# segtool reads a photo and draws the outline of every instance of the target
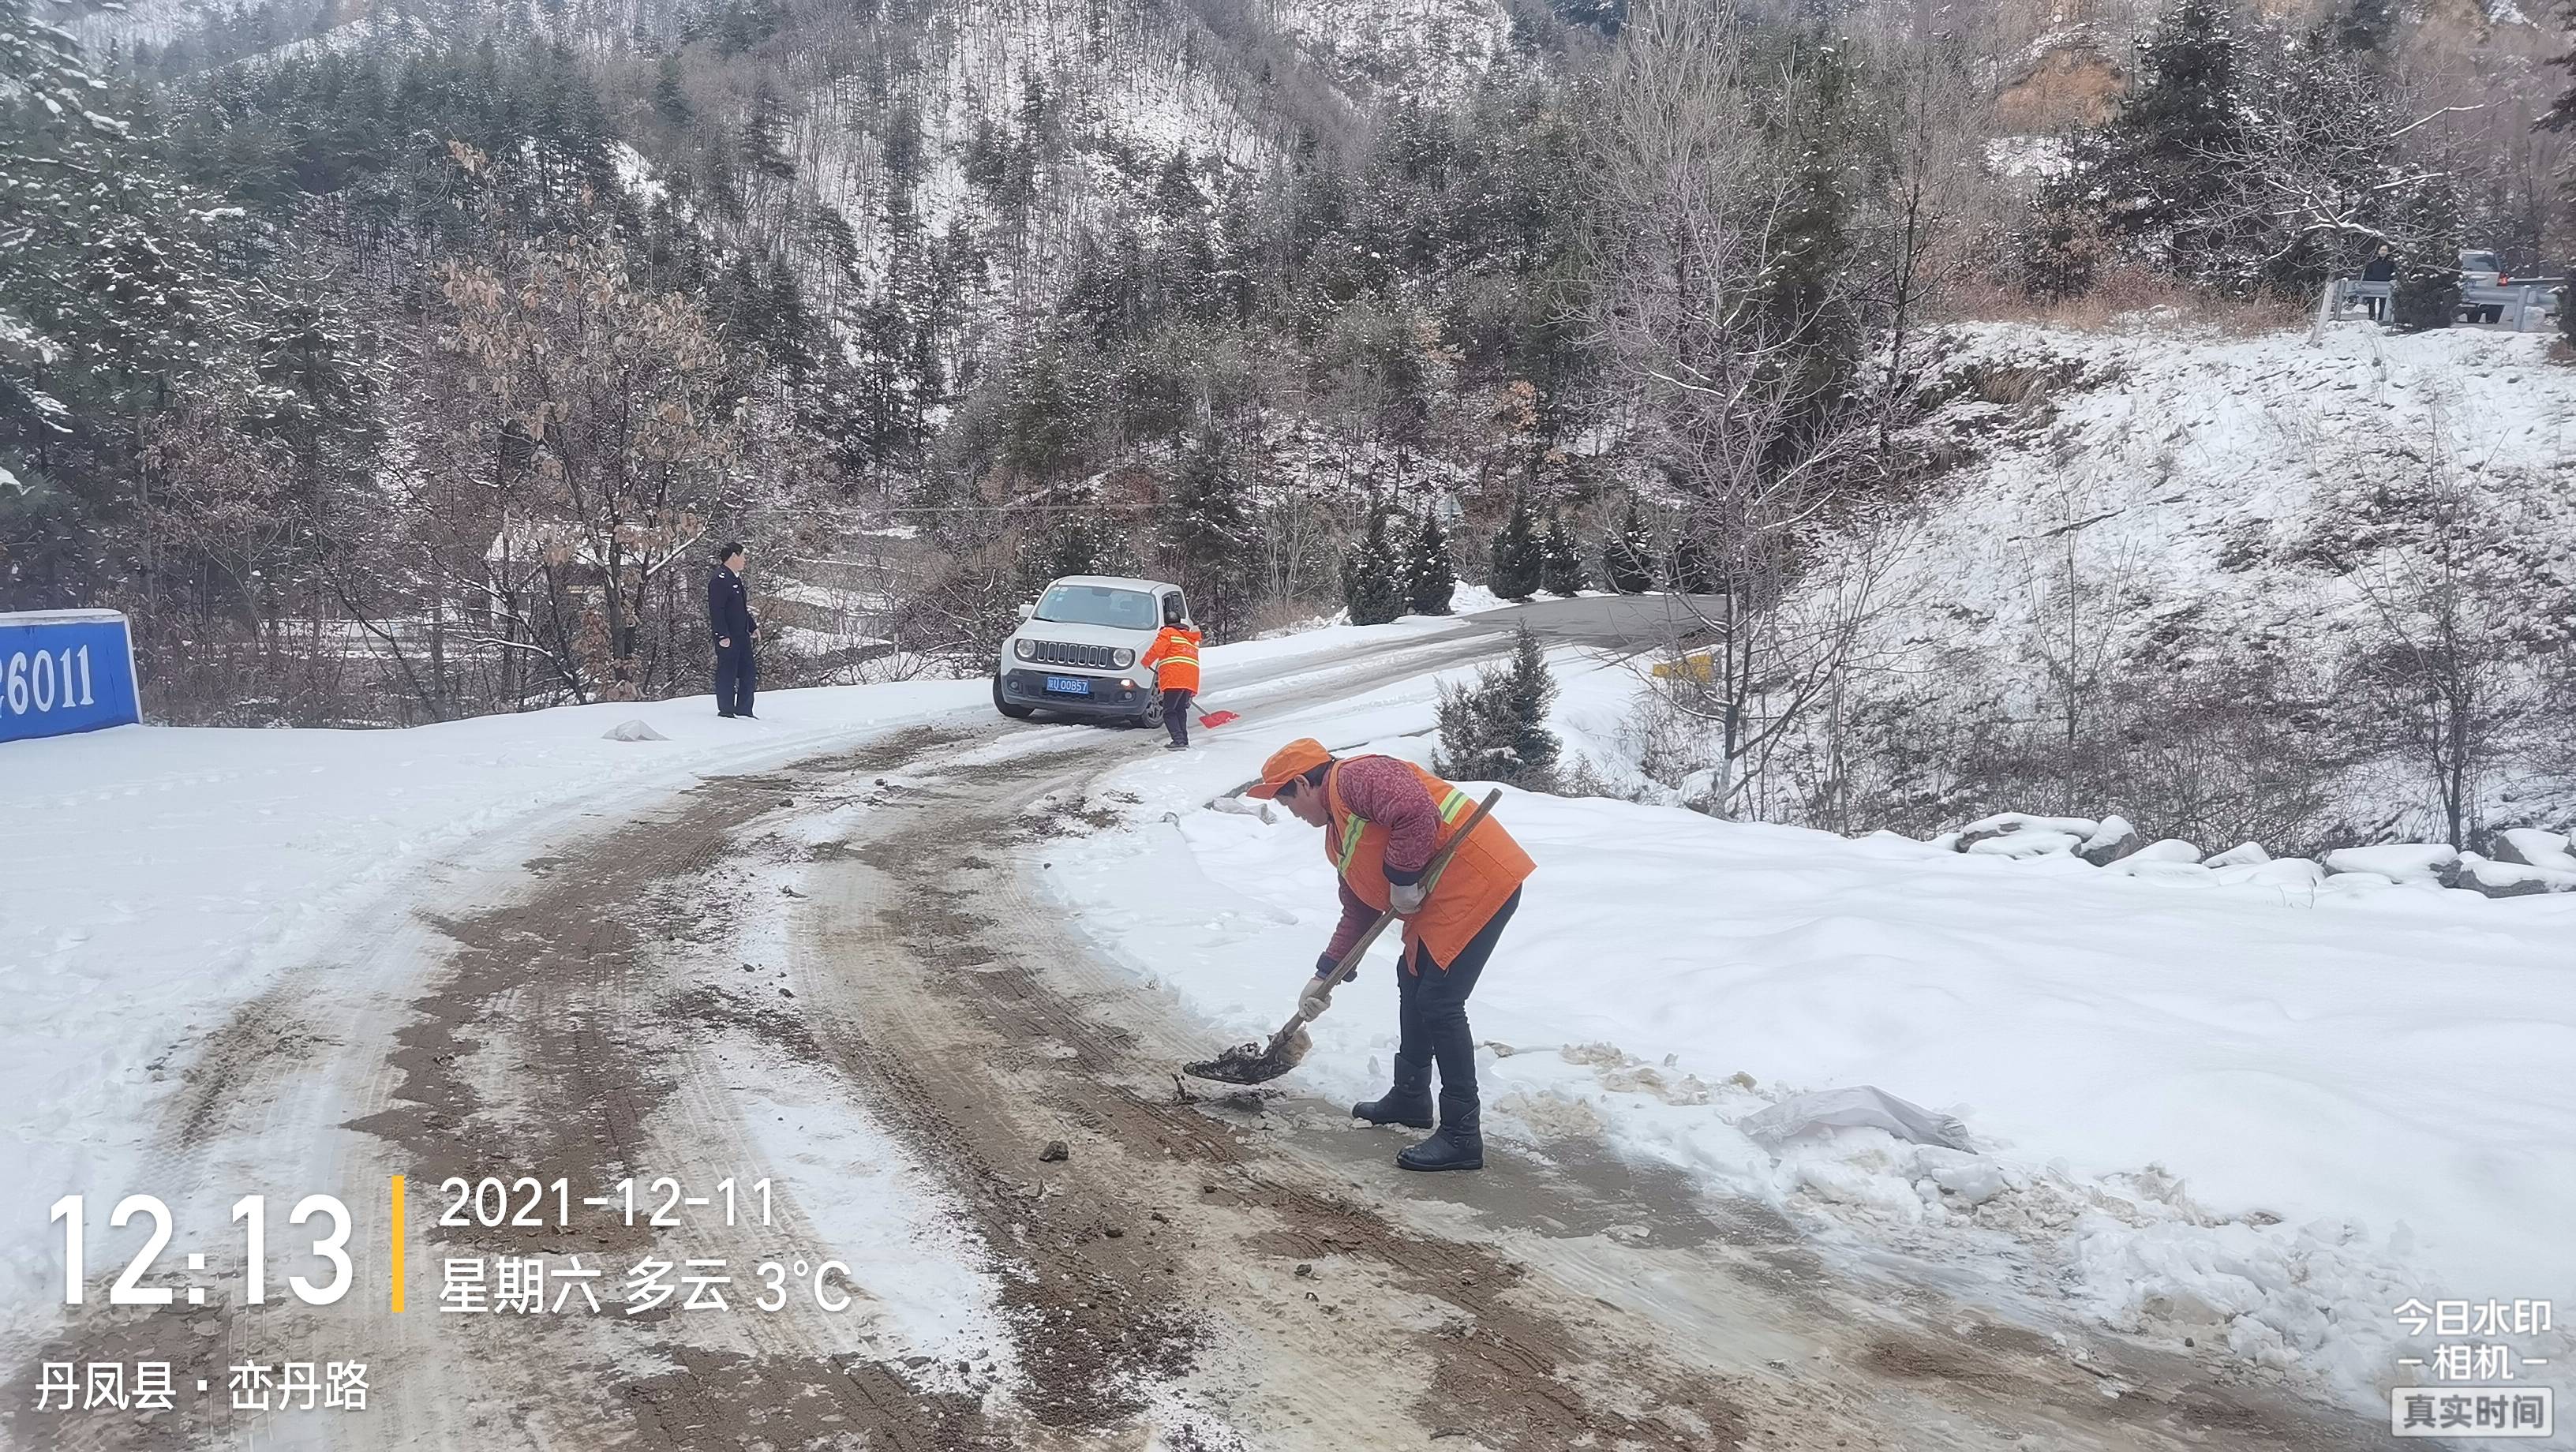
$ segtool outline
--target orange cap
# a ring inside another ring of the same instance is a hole
[[[1312,738],[1298,738],[1279,748],[1264,763],[1260,783],[1248,789],[1246,796],[1265,799],[1275,797],[1285,784],[1333,760],[1331,753],[1318,741]]]

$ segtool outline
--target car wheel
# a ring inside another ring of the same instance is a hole
[[[1009,702],[1004,693],[1002,676],[997,672],[993,682],[993,697],[995,706],[1002,715],[1014,719],[1026,719],[1032,715],[1034,708]]]
[[[1158,697],[1142,712],[1133,718],[1136,725],[1148,729],[1159,729],[1164,725],[1165,717],[1164,708]]]

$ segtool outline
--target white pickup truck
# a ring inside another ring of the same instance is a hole
[[[1040,710],[1082,719],[1127,721],[1152,727],[1162,724],[1162,705],[1153,673],[1136,665],[1152,644],[1169,612],[1186,619],[1186,604],[1179,586],[1170,583],[1123,577],[1071,576],[1053,580],[1034,604],[1020,607],[1022,622],[999,648],[993,687],[994,706],[1006,717],[1025,718]]]

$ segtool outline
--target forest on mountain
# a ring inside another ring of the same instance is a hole
[[[2386,243],[2415,295],[2454,287],[2463,244],[2564,267],[2562,26],[2387,0],[1946,8],[1900,0],[1423,0],[1349,8],[1321,0],[535,0],[381,0],[96,9],[0,0],[0,537],[7,608],[108,604],[130,614],[155,718],[225,724],[386,724],[702,689],[709,650],[697,595],[712,542],[747,540],[756,584],[840,619],[772,649],[774,682],[979,670],[1033,583],[1072,570],[1143,570],[1182,582],[1219,642],[1349,608],[1356,619],[1446,607],[1445,580],[1487,582],[1501,595],[1679,586],[1721,594],[1763,630],[1729,629],[1711,720],[1735,763],[1848,679],[1854,620],[1784,603],[1839,592],[1818,571],[1889,549],[1943,456],[1910,429],[1958,390],[1933,341],[1943,324],[2138,296],[2296,309]]]

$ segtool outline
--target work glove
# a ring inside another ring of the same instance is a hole
[[[1329,1005],[1332,990],[1327,977],[1317,976],[1310,979],[1299,999],[1299,1011],[1303,1017],[1310,1020],[1321,1015]]]
[[[1427,884],[1417,882],[1412,884],[1390,883],[1390,907],[1399,918],[1409,918],[1418,913],[1423,906],[1427,895]]]

